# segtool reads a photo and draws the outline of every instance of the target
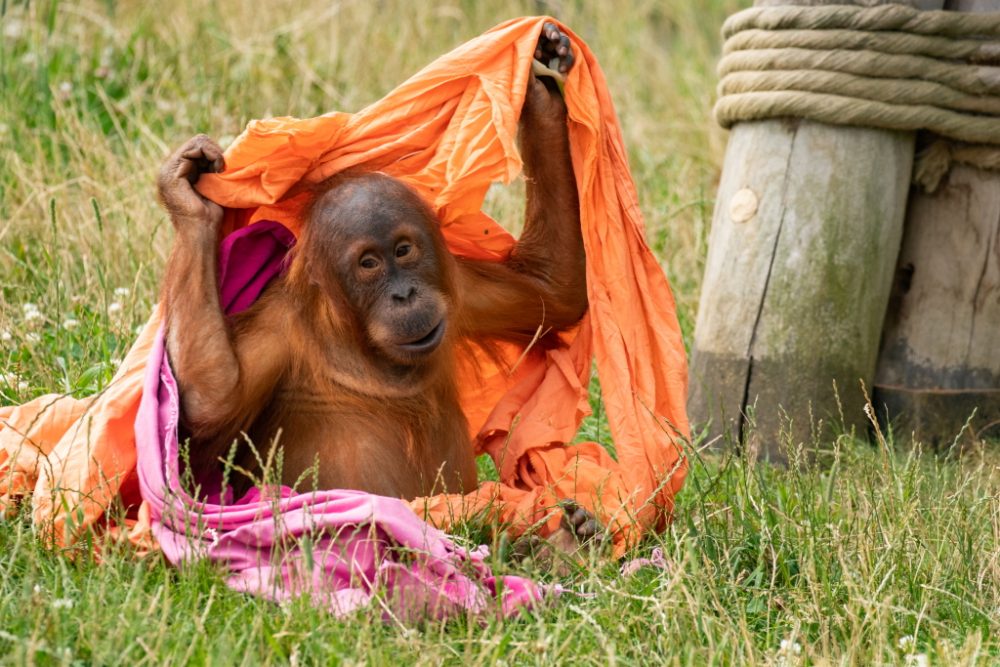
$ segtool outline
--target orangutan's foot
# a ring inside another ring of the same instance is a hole
[[[523,564],[564,577],[581,564],[584,555],[601,549],[605,541],[605,531],[593,514],[574,501],[567,499],[558,503],[563,512],[559,528],[549,536],[543,538],[533,533],[521,536],[512,546],[513,559]]]

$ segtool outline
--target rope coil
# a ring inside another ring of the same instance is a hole
[[[721,126],[728,128],[738,122],[783,117],[799,117],[831,124],[860,126],[902,131],[928,130],[953,141],[989,146],[977,148],[936,149],[928,159],[963,161],[995,170],[1000,143],[1000,13],[972,13],[921,11],[899,4],[874,6],[762,7],[744,10],[730,17],[723,26],[724,46],[715,116]],[[922,171],[929,173],[947,172],[938,165]]]
[[[727,38],[736,33],[753,28],[768,30],[785,30],[798,29],[821,30],[841,29],[869,31],[893,31],[923,35],[951,37],[1000,37],[1000,13],[970,13],[939,11],[923,11],[901,4],[887,4],[871,7],[848,5],[765,7],[751,8],[737,13],[727,19],[722,28],[723,37]]]

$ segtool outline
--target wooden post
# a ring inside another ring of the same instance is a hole
[[[1000,435],[1000,174],[956,164],[936,191],[930,194],[914,188],[910,198],[905,230],[879,358],[875,399],[881,417],[893,424],[897,437],[914,439],[943,448],[954,442],[968,419],[972,418],[965,436]],[[994,0],[949,0],[945,8],[957,11],[998,11],[1000,4]]]
[[[874,380],[879,341],[900,243],[913,157],[914,133],[828,125],[804,120],[790,119],[739,123],[731,132],[716,204],[694,340],[689,408],[694,423],[711,423],[710,437],[728,433],[767,459],[785,460],[779,443],[784,431],[793,443],[809,442],[819,420],[838,429],[842,420],[847,428],[864,423],[860,383]],[[804,5],[831,4],[822,0],[778,1],[764,0],[755,5]],[[943,1],[921,0],[920,8],[941,8]]]

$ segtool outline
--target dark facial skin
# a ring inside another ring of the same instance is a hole
[[[312,262],[333,267],[335,287],[342,295],[374,350],[393,363],[410,366],[421,363],[441,345],[448,329],[449,289],[447,279],[451,272],[443,266],[442,241],[432,214],[412,191],[393,179],[375,173],[344,178],[321,196],[312,209],[309,253],[326,255]]]

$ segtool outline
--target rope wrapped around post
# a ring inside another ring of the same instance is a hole
[[[724,55],[719,65],[720,80],[714,117],[726,129],[738,122],[783,117],[801,117],[830,124],[861,126],[904,131],[928,130],[955,145],[933,144],[934,148],[918,155],[914,178],[926,189],[933,190],[952,162],[964,162],[983,169],[1000,169],[1000,12],[974,14],[940,11],[921,11],[902,5],[890,4],[881,6],[765,7],[748,9],[731,16],[723,25]]]

